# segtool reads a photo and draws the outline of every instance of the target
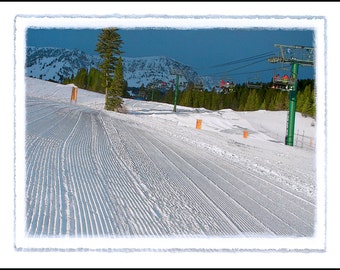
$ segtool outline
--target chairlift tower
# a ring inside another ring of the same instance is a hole
[[[289,90],[289,110],[288,115],[286,136],[285,140],[285,144],[288,145],[293,146],[294,138],[295,115],[296,111],[297,83],[298,85],[298,73],[299,65],[306,66],[314,66],[314,47],[298,46],[292,46],[288,45],[274,44],[274,47],[278,47],[280,50],[279,56],[275,57],[268,58],[268,62],[273,63],[291,63],[291,77],[293,80],[292,86]]]
[[[181,70],[177,69],[173,69],[171,72],[171,75],[176,75],[176,83],[175,90],[174,105],[173,112],[176,112],[176,108],[178,95],[179,85],[179,76],[184,76],[183,72]]]

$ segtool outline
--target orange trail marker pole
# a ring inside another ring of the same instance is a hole
[[[197,119],[196,122],[196,129],[201,129],[202,124],[202,120],[201,119]]]

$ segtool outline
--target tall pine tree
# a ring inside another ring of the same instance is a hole
[[[121,107],[123,101],[122,100],[123,93],[124,87],[124,80],[123,71],[122,58],[120,57],[115,68],[114,73],[113,79],[111,85],[108,90],[108,95],[106,107],[107,107],[107,110],[119,110]]]
[[[99,36],[98,41],[96,46],[96,50],[99,54],[99,55],[103,60],[99,66],[101,70],[104,74],[105,80],[105,92],[106,96],[105,107],[106,109],[111,110],[116,109],[109,106],[109,104],[116,104],[117,102],[108,100],[110,99],[108,93],[111,86],[112,78],[118,58],[118,56],[123,52],[119,49],[123,43],[120,36],[117,32],[117,28],[112,27],[103,29]]]

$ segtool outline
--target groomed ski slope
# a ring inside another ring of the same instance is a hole
[[[231,120],[241,116],[230,110],[217,111],[223,121],[229,124],[229,128],[217,132],[211,129],[195,129],[182,124],[194,114],[199,117],[212,112],[180,108],[177,113],[157,109],[161,104],[151,103],[154,107],[148,111],[136,109],[141,101],[125,100],[129,113],[123,114],[102,110],[103,95],[97,94],[96,98],[85,99],[87,91],[79,90],[77,104],[69,102],[70,89],[65,86],[44,82],[40,90],[36,79],[26,78],[26,186],[25,190],[26,216],[25,227],[29,236],[73,236],[78,237],[99,236],[104,237],[127,236],[271,236],[313,236],[315,228],[316,205],[315,192],[316,188],[314,154],[312,150],[286,146],[260,131],[255,130],[247,121],[243,120],[249,131],[250,137],[245,139],[240,136],[240,126],[230,124]],[[202,124],[209,125],[208,115]],[[42,88],[49,95],[41,95]],[[166,118],[173,116],[172,121]]]

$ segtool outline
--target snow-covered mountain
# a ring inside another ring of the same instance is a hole
[[[36,47],[27,47],[26,52],[26,61],[25,68],[26,76],[37,78],[44,80],[51,80],[57,82],[62,82],[66,78],[71,78],[73,74],[74,77],[80,68],[87,68],[89,71],[92,67],[97,69],[100,62],[100,58],[96,56],[92,56],[88,55],[84,52],[76,49],[72,50],[59,48],[45,47],[40,48]]]
[[[123,62],[124,78],[128,81],[128,85],[134,87],[140,87],[143,83],[145,87],[150,83],[157,83],[165,88],[175,83],[176,79],[176,75],[177,73],[180,85],[189,81],[199,81],[199,75],[190,67],[172,59],[164,56],[154,56],[152,57],[145,57],[133,58],[127,57],[123,58]]]
[[[135,87],[146,86],[151,83],[155,83],[162,87],[167,88],[174,84],[176,80],[176,74],[179,74],[179,81],[180,87],[190,81],[196,84],[203,84],[204,88],[210,90],[214,85],[212,78],[199,76],[199,74],[191,67],[175,60],[164,56],[153,56],[151,57],[141,57],[135,58],[127,57],[123,57],[123,63],[124,77],[127,81],[129,87]],[[89,70],[92,68],[97,68],[102,59],[96,55],[89,55],[84,52],[77,49],[72,50],[59,48],[45,47],[27,47],[26,54],[26,76],[37,78],[44,80],[50,80],[61,83],[66,78],[70,78],[76,75],[80,68],[85,68]]]

